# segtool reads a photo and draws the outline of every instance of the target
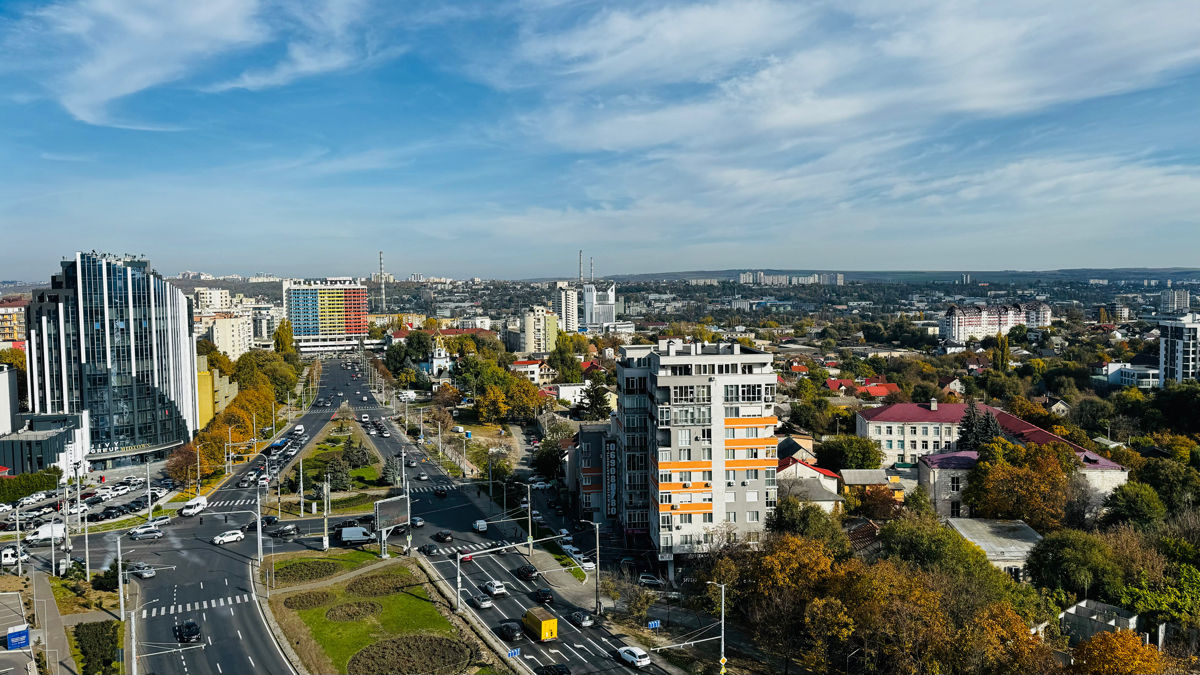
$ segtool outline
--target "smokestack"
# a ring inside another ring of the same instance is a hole
[[[590,282],[594,284],[594,258],[589,257],[589,274]]]
[[[581,248],[579,251],[579,268],[578,275],[579,283],[582,284],[583,282],[583,258],[582,254],[583,252]]]

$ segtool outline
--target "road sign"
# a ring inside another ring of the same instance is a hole
[[[527,535],[527,543],[533,543],[533,538],[530,534],[528,537]]]
[[[728,662],[727,661],[726,657],[722,656],[719,661],[720,664],[724,665]]]
[[[29,647],[29,628],[28,624],[21,624],[7,628],[7,647],[9,650],[25,648]]]
[[[720,671],[719,671],[721,675],[725,675],[726,671],[727,672],[725,667],[726,666],[722,665]]]
[[[520,648],[513,648],[509,650],[507,654],[508,658],[515,658],[520,656]]]
[[[661,624],[661,620],[652,620],[648,622],[648,629],[658,629]]]

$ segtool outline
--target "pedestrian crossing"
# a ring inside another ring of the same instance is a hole
[[[150,607],[142,610],[142,619],[173,615],[178,613],[209,610],[241,604],[252,600],[251,594],[236,594],[231,596],[227,596],[195,602]]]
[[[432,492],[437,489],[443,489],[448,491],[455,491],[459,488],[455,485],[445,484],[438,484],[440,485],[419,486],[410,487],[410,491],[413,493],[427,493]],[[410,485],[414,485],[413,484],[410,480]]]
[[[231,499],[229,500],[224,500],[210,501],[208,505],[210,508],[226,506],[244,506],[256,504],[257,499]]]
[[[461,550],[476,551],[499,547],[500,546],[515,546],[514,542],[505,541],[492,541],[476,543],[463,543],[445,548],[441,548],[434,552],[434,555],[440,555],[447,556]]]

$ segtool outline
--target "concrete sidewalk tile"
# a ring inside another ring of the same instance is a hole
[[[33,582],[37,600],[35,608],[45,640],[44,648],[47,652],[47,660],[53,672],[79,674],[79,668],[74,661],[66,634],[64,622],[53,596],[53,592],[46,575],[36,570],[33,574]],[[49,651],[53,649],[57,656],[57,667],[53,666],[54,655]]]

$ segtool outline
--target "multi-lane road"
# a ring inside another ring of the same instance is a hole
[[[138,581],[137,606],[129,605],[137,625],[139,672],[199,675],[257,672],[280,674],[294,672],[278,649],[255,600],[253,577],[258,549],[255,527],[249,527],[244,540],[219,547],[209,542],[214,535],[253,522],[258,500],[267,515],[270,494],[255,487],[237,488],[239,476],[253,467],[244,464],[233,478],[209,497],[210,507],[197,518],[174,517],[161,540],[121,541],[125,560],[145,562],[157,568],[156,577]],[[635,672],[614,659],[622,641],[600,625],[580,629],[567,618],[574,610],[593,610],[591,601],[581,608],[570,604],[558,590],[576,589],[570,595],[580,599],[579,582],[545,555],[540,578],[532,583],[518,578],[514,571],[528,562],[522,545],[517,552],[478,554],[462,565],[462,608],[493,629],[504,621],[519,621],[527,609],[538,604],[532,594],[539,588],[550,588],[555,600],[546,608],[559,619],[559,640],[547,643],[532,643],[525,637],[511,645],[522,649],[519,658],[529,668],[556,663],[567,664],[573,672]],[[405,468],[412,501],[412,515],[425,519],[425,527],[413,529],[412,546],[433,543],[432,535],[441,530],[450,530],[454,539],[426,557],[453,589],[457,582],[455,551],[464,549],[474,554],[502,543],[525,541],[525,511],[512,504],[508,515],[486,506],[466,493],[479,487],[456,481],[412,443],[399,428],[388,421],[391,437],[374,436],[373,443],[385,457],[404,454],[417,460],[418,466]],[[340,360],[326,360],[316,398],[333,398],[334,407],[312,407],[296,421],[312,436],[343,401],[350,403],[356,416],[366,413],[373,419],[391,415],[391,409],[381,406],[362,379],[353,379]],[[272,541],[263,533],[266,553],[319,548],[323,522],[318,518],[298,520],[301,537]],[[92,565],[97,568],[113,559],[121,531],[91,535]],[[510,594],[493,599],[494,607],[478,610],[469,600],[489,581],[504,581]],[[179,645],[173,630],[189,619],[199,623],[203,636],[197,645]],[[591,529],[576,534],[576,544],[587,553],[594,553]],[[474,532],[472,524],[481,518],[490,522],[487,533]],[[550,511],[543,498],[535,493],[533,508]],[[405,544],[404,535],[393,535],[391,544]],[[664,673],[654,664],[642,672]],[[429,481],[415,480],[420,472],[429,475]],[[445,489],[445,497],[433,494],[438,487]],[[82,542],[76,542],[75,552],[83,551]],[[330,516],[331,525],[343,518]]]

